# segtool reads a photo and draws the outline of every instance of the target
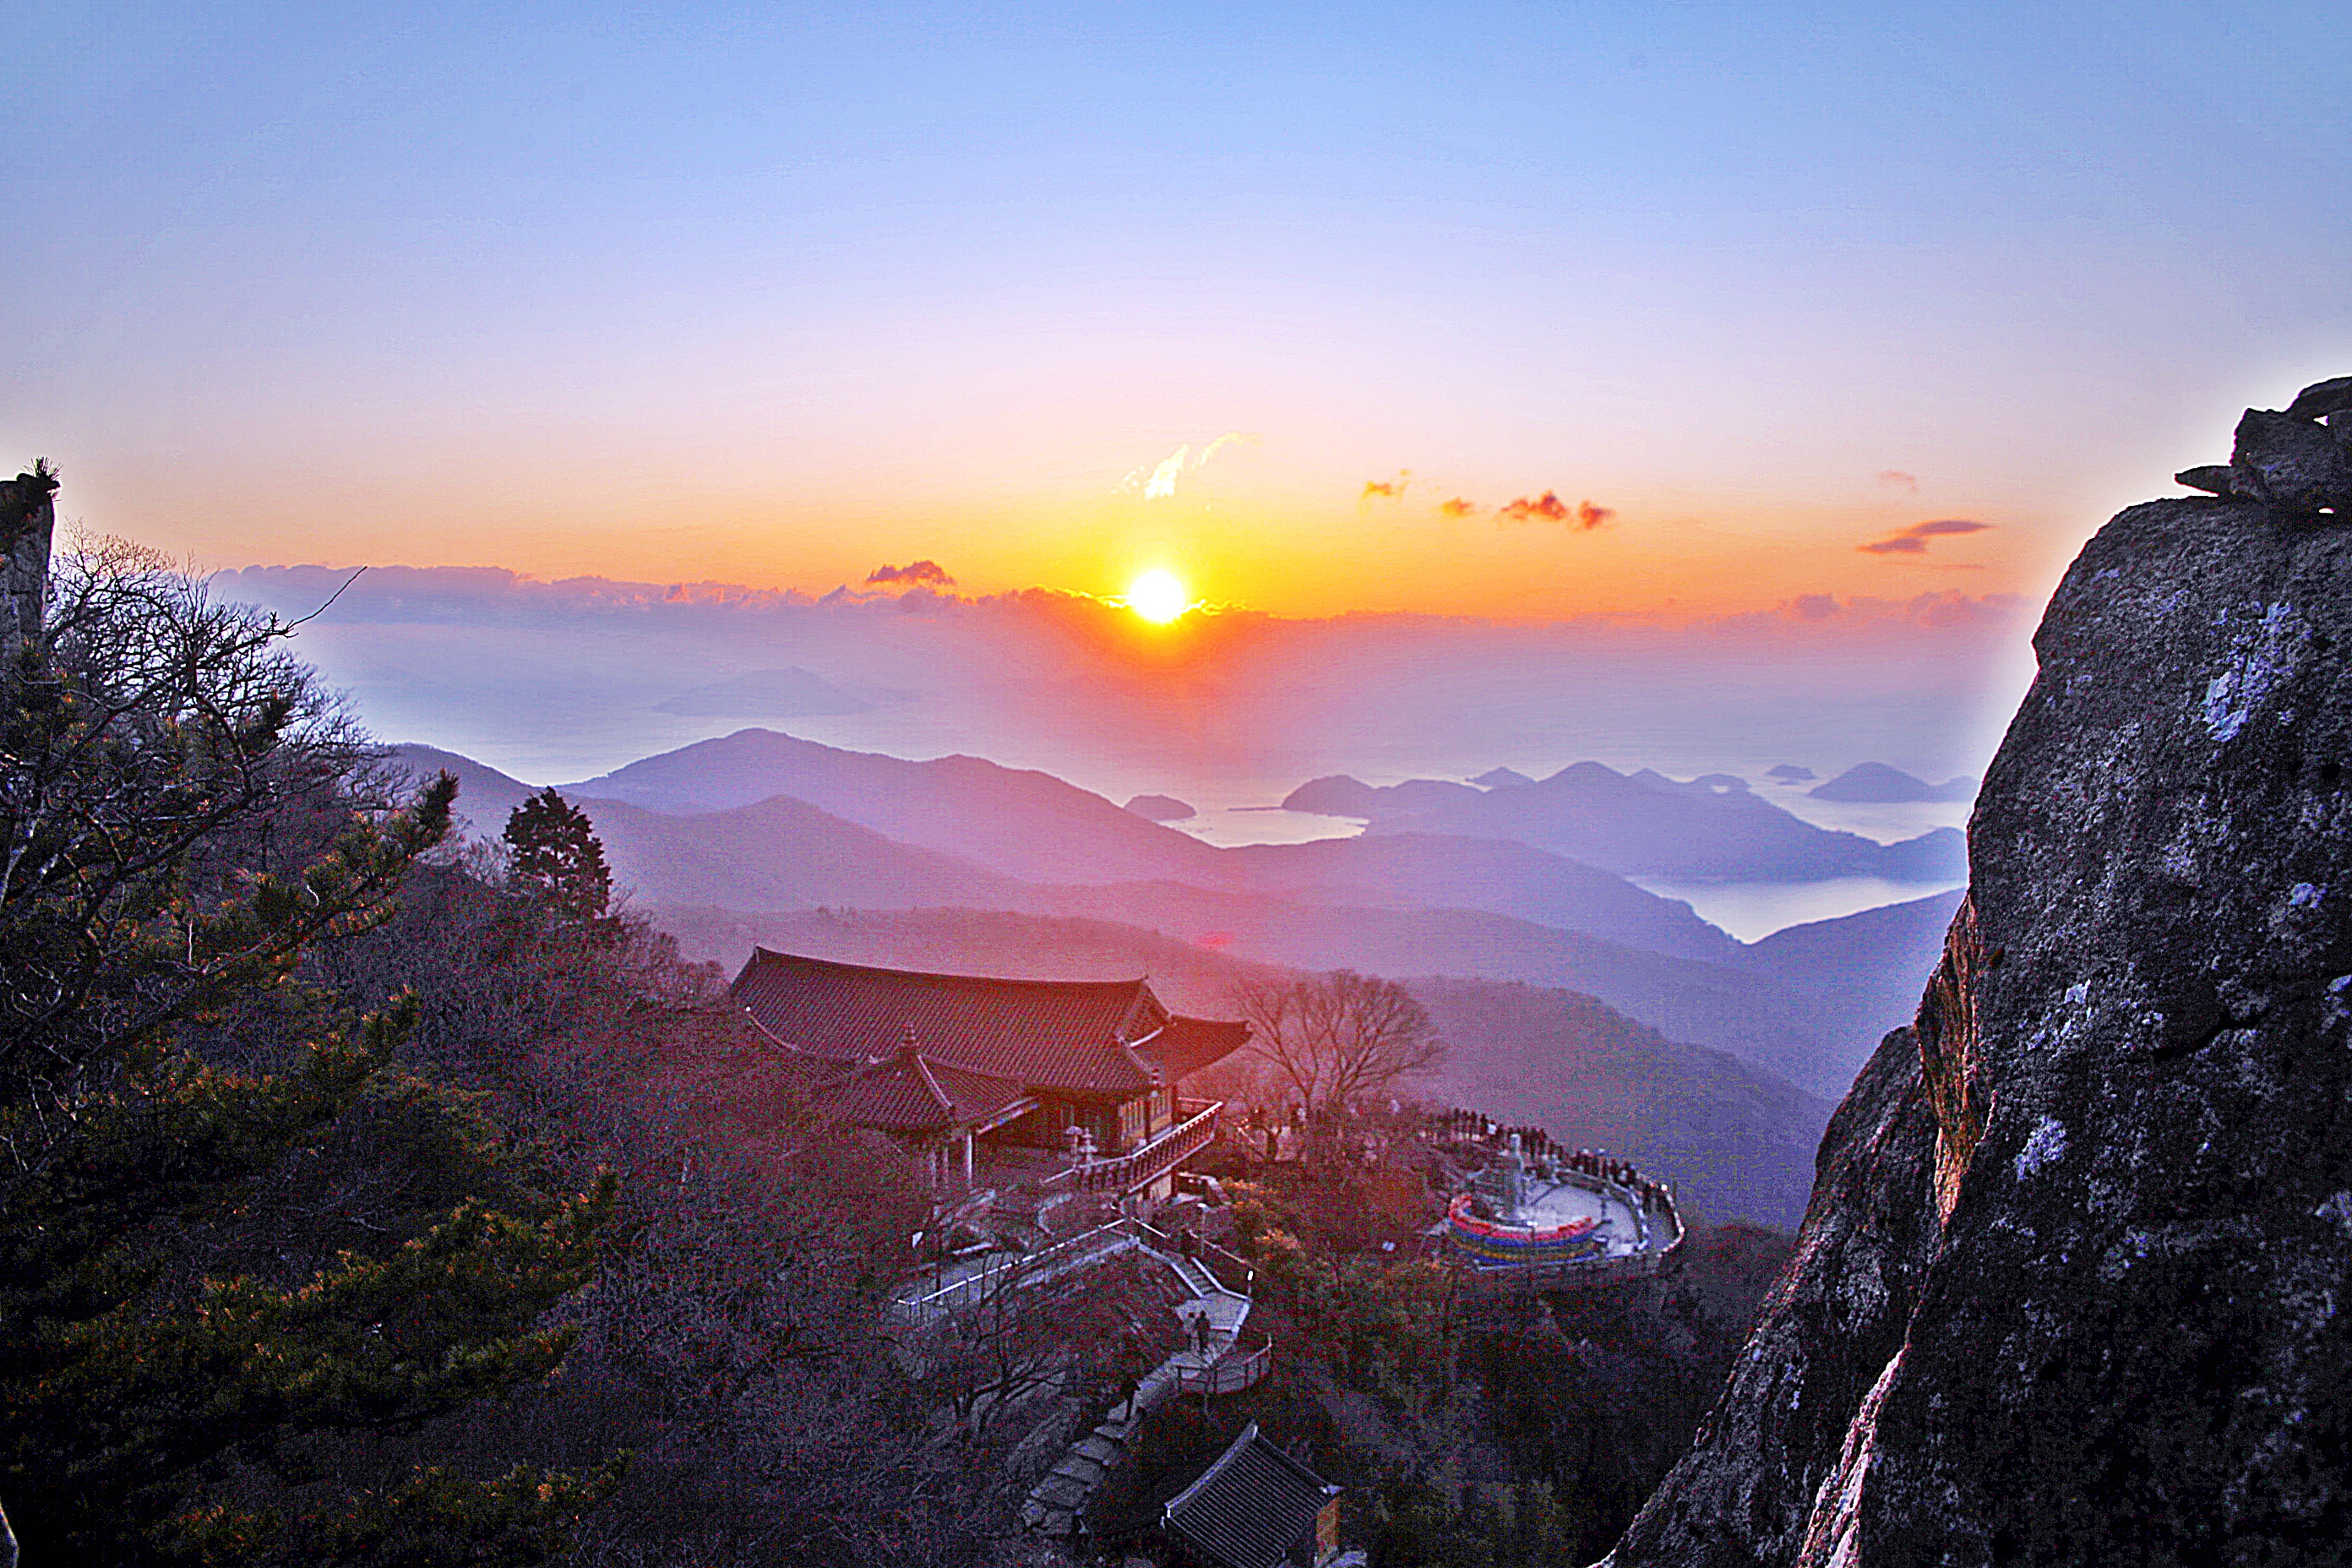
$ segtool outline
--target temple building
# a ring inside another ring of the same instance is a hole
[[[985,1188],[1024,1185],[1124,1197],[1167,1198],[1181,1163],[1213,1139],[1221,1103],[1184,1098],[1183,1080],[1245,1045],[1249,1026],[1172,1015],[1142,981],[1078,982],[993,979],[861,966],[756,949],[732,984],[732,996],[753,1025],[807,1069],[813,1103],[824,1113],[885,1136],[922,1164],[943,1200]]]

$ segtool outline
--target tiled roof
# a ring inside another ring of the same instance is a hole
[[[1025,1097],[1024,1087],[1017,1082],[974,1072],[929,1057],[908,1043],[883,1060],[874,1063],[817,1090],[816,1101],[826,1112],[858,1126],[895,1132],[940,1131],[985,1121]]]
[[[1304,1537],[1310,1542],[1317,1514],[1339,1489],[1262,1436],[1254,1422],[1202,1476],[1164,1507],[1163,1526],[1207,1559],[1226,1568],[1275,1568]]]
[[[756,949],[732,986],[734,998],[767,1035],[785,1045],[834,1058],[884,1057],[912,1029],[927,1058],[1038,1089],[1127,1095],[1152,1086],[1152,1067],[1126,1044],[1157,1031],[1169,1016],[1143,981],[1085,982],[1009,980],[919,973],[835,963]]]
[[[1247,1022],[1207,1020],[1171,1015],[1160,1035],[1137,1047],[1138,1052],[1160,1066],[1171,1082],[1220,1061],[1247,1043],[1252,1030]]]

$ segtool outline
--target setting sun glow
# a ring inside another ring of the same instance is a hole
[[[1125,595],[1126,606],[1143,619],[1157,624],[1167,624],[1185,614],[1192,605],[1185,584],[1169,571],[1155,568],[1140,574],[1130,583]]]

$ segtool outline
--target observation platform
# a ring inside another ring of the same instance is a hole
[[[1483,1286],[1547,1289],[1625,1281],[1654,1275],[1685,1238],[1671,1188],[1643,1176],[1628,1163],[1583,1151],[1528,1156],[1515,1131],[1501,1150],[1485,1145],[1493,1163],[1474,1174],[1450,1203],[1445,1218],[1437,1227],[1446,1258]]]

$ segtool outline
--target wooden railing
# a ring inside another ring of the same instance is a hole
[[[1130,1152],[1057,1172],[1039,1184],[1045,1189],[1076,1192],[1127,1192],[1159,1177],[1214,1140],[1222,1101],[1184,1102],[1202,1106],[1200,1110]]]

